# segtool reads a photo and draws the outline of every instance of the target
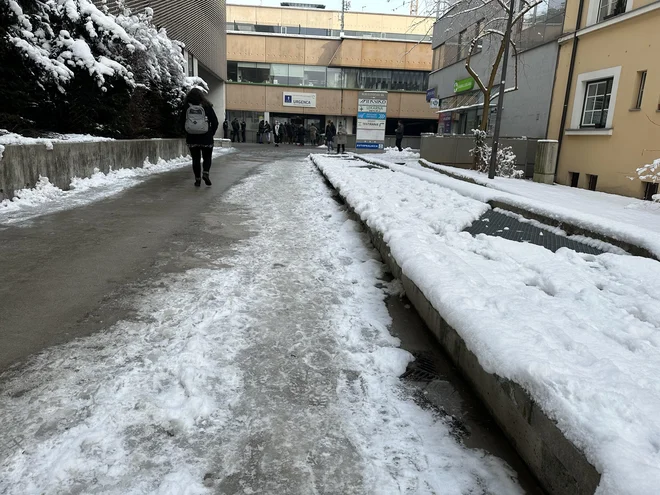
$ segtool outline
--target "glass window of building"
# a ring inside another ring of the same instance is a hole
[[[304,66],[304,85],[309,86],[326,87],[326,67],[322,66]]]
[[[228,61],[227,63],[228,81],[233,82],[237,82],[238,80],[238,63],[236,62]]]
[[[259,83],[268,83],[270,76],[270,64],[256,63],[238,62],[238,82]]]
[[[300,65],[289,65],[289,85],[296,86],[302,86],[304,79],[304,66]]]
[[[327,68],[327,87],[336,88],[340,88],[342,85],[342,70],[338,68]]]
[[[604,128],[606,124],[609,107],[613,82],[613,78],[603,80],[594,81],[587,83],[581,127],[589,127]]]
[[[271,64],[270,77],[270,83],[275,84],[284,85],[289,84],[289,64]]]
[[[359,69],[354,69],[349,68],[347,69],[342,69],[342,88],[358,88],[358,75]]]
[[[391,77],[391,71],[387,70],[371,69],[359,69],[359,88],[369,90],[385,90],[389,89]]]

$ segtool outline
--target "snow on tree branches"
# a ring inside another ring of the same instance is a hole
[[[487,132],[479,129],[472,129],[475,142],[475,147],[469,151],[475,159],[476,170],[483,173],[488,173],[492,148],[486,142]],[[498,177],[519,178],[523,178],[524,172],[516,168],[516,156],[513,152],[511,146],[499,148],[497,152],[497,160],[495,174]]]

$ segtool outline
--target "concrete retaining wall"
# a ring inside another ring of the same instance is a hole
[[[420,139],[420,157],[434,163],[470,169],[473,164],[473,158],[469,151],[474,148],[474,140],[472,136],[462,135],[445,135],[423,134]],[[517,159],[517,167],[525,172],[525,177],[533,177],[537,142],[537,139],[515,138],[503,138],[500,145],[504,147],[510,146]],[[492,141],[490,138],[486,140],[490,145]]]
[[[43,144],[17,145],[6,145],[0,161],[0,200],[12,198],[17,190],[34,187],[41,176],[48,177],[51,183],[64,190],[68,189],[74,177],[90,177],[96,169],[106,173],[113,169],[142,167],[147,157],[152,163],[161,158],[166,160],[188,155],[188,150],[183,139],[150,139],[148,140],[122,140],[78,143],[54,142],[50,150]],[[221,147],[224,143],[215,143]]]
[[[390,249],[380,233],[368,228],[348,205],[354,219],[361,222],[392,273],[402,281],[408,298],[455,364],[462,372],[541,484],[548,493],[555,495],[585,495],[594,493],[600,481],[600,474],[587,460],[581,451],[565,438],[562,433],[521,386],[511,381],[485,371],[480,365],[477,357],[467,347],[463,339],[442,317],[412,280],[407,277],[391,254]]]
[[[421,140],[420,136],[404,136],[402,144],[403,148],[409,147],[413,149],[419,149]],[[246,130],[246,139],[247,143],[257,143],[257,135],[256,131]],[[355,149],[356,135],[347,135],[347,140],[346,149]],[[395,144],[395,136],[386,136],[385,141],[385,147],[393,147]],[[310,144],[306,141],[306,145]],[[271,135],[271,142],[273,142]]]

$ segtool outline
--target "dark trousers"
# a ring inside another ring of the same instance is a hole
[[[246,141],[246,130],[242,130],[242,142],[245,143]]]
[[[210,169],[212,160],[212,154],[213,148],[209,147],[191,147],[190,152],[192,159],[192,165],[195,177],[200,179],[201,175],[201,162],[203,158],[203,172],[208,173]]]
[[[401,150],[402,152],[402,145],[401,147],[403,137],[399,138],[398,136],[396,139],[396,146],[400,152]]]
[[[343,144],[338,144],[337,147],[337,153],[345,153],[345,145]]]

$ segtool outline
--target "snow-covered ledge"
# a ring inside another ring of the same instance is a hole
[[[600,129],[592,128],[580,128],[576,129],[566,129],[565,132],[566,135],[598,135],[602,136],[607,134],[608,136],[613,134],[613,128],[604,128]]]

